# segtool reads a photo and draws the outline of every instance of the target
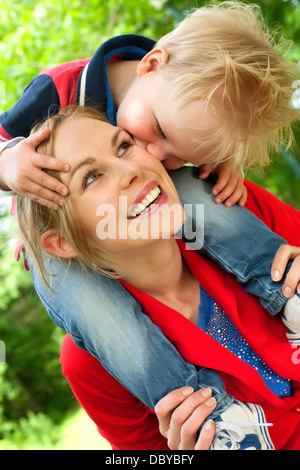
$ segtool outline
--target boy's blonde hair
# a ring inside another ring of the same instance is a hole
[[[247,5],[240,2],[224,2],[220,4],[208,5],[200,8],[187,17],[171,32],[158,41],[157,46],[166,48],[169,55],[169,62],[161,66],[161,70],[167,80],[172,84],[175,98],[184,103],[200,99],[205,102],[212,114],[214,122],[214,130],[207,128],[214,149],[208,156],[208,161],[214,161],[216,167],[221,161],[229,159],[234,167],[248,168],[255,166],[264,167],[269,161],[271,148],[278,150],[278,144],[290,145],[292,141],[291,123],[299,117],[299,113],[291,105],[293,74],[296,70],[296,64],[288,62],[276,49],[275,43],[264,24],[259,7],[255,5]],[[197,147],[209,144],[203,141],[194,142]]]
[[[58,259],[66,263],[66,270],[69,263],[74,261],[80,263],[83,268],[89,267],[111,277],[117,277],[117,276],[101,255],[101,250],[90,250],[84,234],[81,228],[74,218],[74,214],[71,195],[65,198],[65,204],[57,210],[50,209],[31,199],[18,195],[16,198],[16,212],[20,233],[25,250],[26,255],[35,265],[42,279],[50,288],[52,273],[47,273],[47,258],[51,258]],[[86,117],[106,122],[108,122],[107,118],[97,110],[89,107],[74,106],[70,106],[60,110],[59,113],[51,117],[44,122],[35,126],[31,133],[48,127],[51,132],[48,138],[37,147],[36,152],[55,157],[54,144],[57,130],[67,120]],[[42,243],[41,236],[49,230],[54,230],[59,235],[65,239],[77,254],[77,257],[68,260],[51,254],[45,249]],[[59,172],[51,170],[47,170],[46,172],[61,181]]]

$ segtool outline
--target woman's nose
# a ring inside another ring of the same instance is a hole
[[[142,174],[142,170],[140,166],[137,162],[126,160],[119,159],[118,161],[119,165],[120,185],[124,188],[128,187],[129,186],[133,183],[139,180]]]

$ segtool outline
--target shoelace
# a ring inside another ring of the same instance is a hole
[[[242,428],[249,428],[249,423],[237,422],[216,422],[216,426],[215,439],[218,441],[218,445],[222,448],[226,447],[225,450],[238,450],[240,447],[239,442],[241,442],[245,439],[246,435]],[[266,426],[273,426],[269,423],[251,423],[251,427],[253,426],[257,426],[261,427]],[[231,447],[226,446],[230,442]]]

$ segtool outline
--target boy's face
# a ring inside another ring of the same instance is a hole
[[[119,107],[117,114],[117,124],[132,134],[137,144],[147,149],[148,152],[163,162],[164,166],[169,169],[178,168],[187,162],[199,165],[206,163],[214,163],[207,160],[206,157],[211,149],[207,143],[212,137],[213,121],[209,111],[205,107],[202,101],[198,100],[181,106],[173,97],[171,86],[157,69],[153,69],[138,75],[129,88]]]

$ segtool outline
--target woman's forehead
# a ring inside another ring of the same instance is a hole
[[[77,117],[69,119],[62,124],[57,131],[55,140],[54,149],[56,158],[65,159],[69,159],[77,155],[78,156],[85,154],[90,151],[94,150],[96,151],[100,146],[102,147],[110,142],[110,137],[115,128],[106,122],[90,118]]]
[[[61,134],[71,134],[72,138],[76,138],[77,133],[81,135],[84,133],[88,135],[93,135],[95,131],[102,133],[104,135],[106,135],[113,131],[114,127],[110,124],[104,121],[103,121],[88,117],[72,117],[67,120],[60,126],[59,130]]]

